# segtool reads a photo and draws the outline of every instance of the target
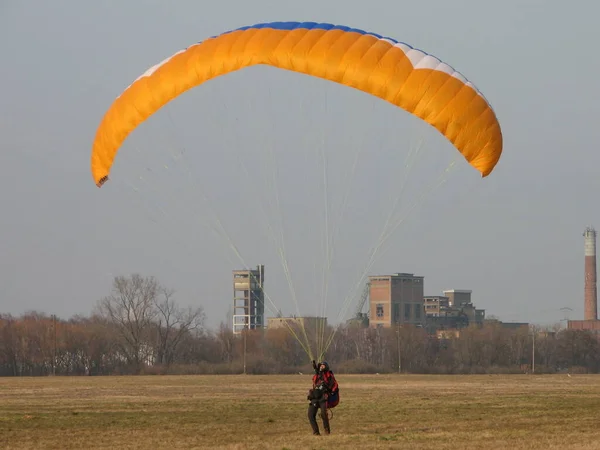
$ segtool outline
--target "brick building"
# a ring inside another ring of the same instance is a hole
[[[389,327],[396,324],[410,324],[423,326],[425,322],[425,314],[423,301],[424,277],[415,275],[411,273],[398,273],[390,275],[369,276],[370,327]]]

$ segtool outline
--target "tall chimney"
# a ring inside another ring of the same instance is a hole
[[[597,320],[597,288],[596,284],[597,280],[596,261],[596,233],[595,229],[591,227],[587,227],[583,234],[585,246],[585,276],[584,299],[584,320]]]

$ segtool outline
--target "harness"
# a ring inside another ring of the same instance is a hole
[[[339,386],[336,386],[334,391],[330,391],[329,388],[332,379],[335,380],[335,379],[331,371],[324,372],[317,372],[313,378],[313,383],[315,388],[311,389],[309,397],[310,397],[311,401],[319,401],[326,392],[328,394],[327,403],[327,410],[334,408],[339,402]]]

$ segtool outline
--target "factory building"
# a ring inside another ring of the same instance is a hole
[[[370,306],[369,327],[390,327],[394,325],[410,324],[420,326],[425,326],[425,313],[423,301],[424,277],[415,275],[411,273],[398,273],[390,275],[369,276],[369,302]]]

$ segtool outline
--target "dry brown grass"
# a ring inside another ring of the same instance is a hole
[[[600,449],[600,376],[573,375],[533,376],[382,376],[337,376],[341,386],[341,403],[334,411],[331,436],[312,437],[307,419],[305,395],[310,383],[310,375],[296,376],[157,376],[140,377],[12,378],[0,379],[0,447],[8,449],[163,449],[398,449],[579,449],[583,450]]]

